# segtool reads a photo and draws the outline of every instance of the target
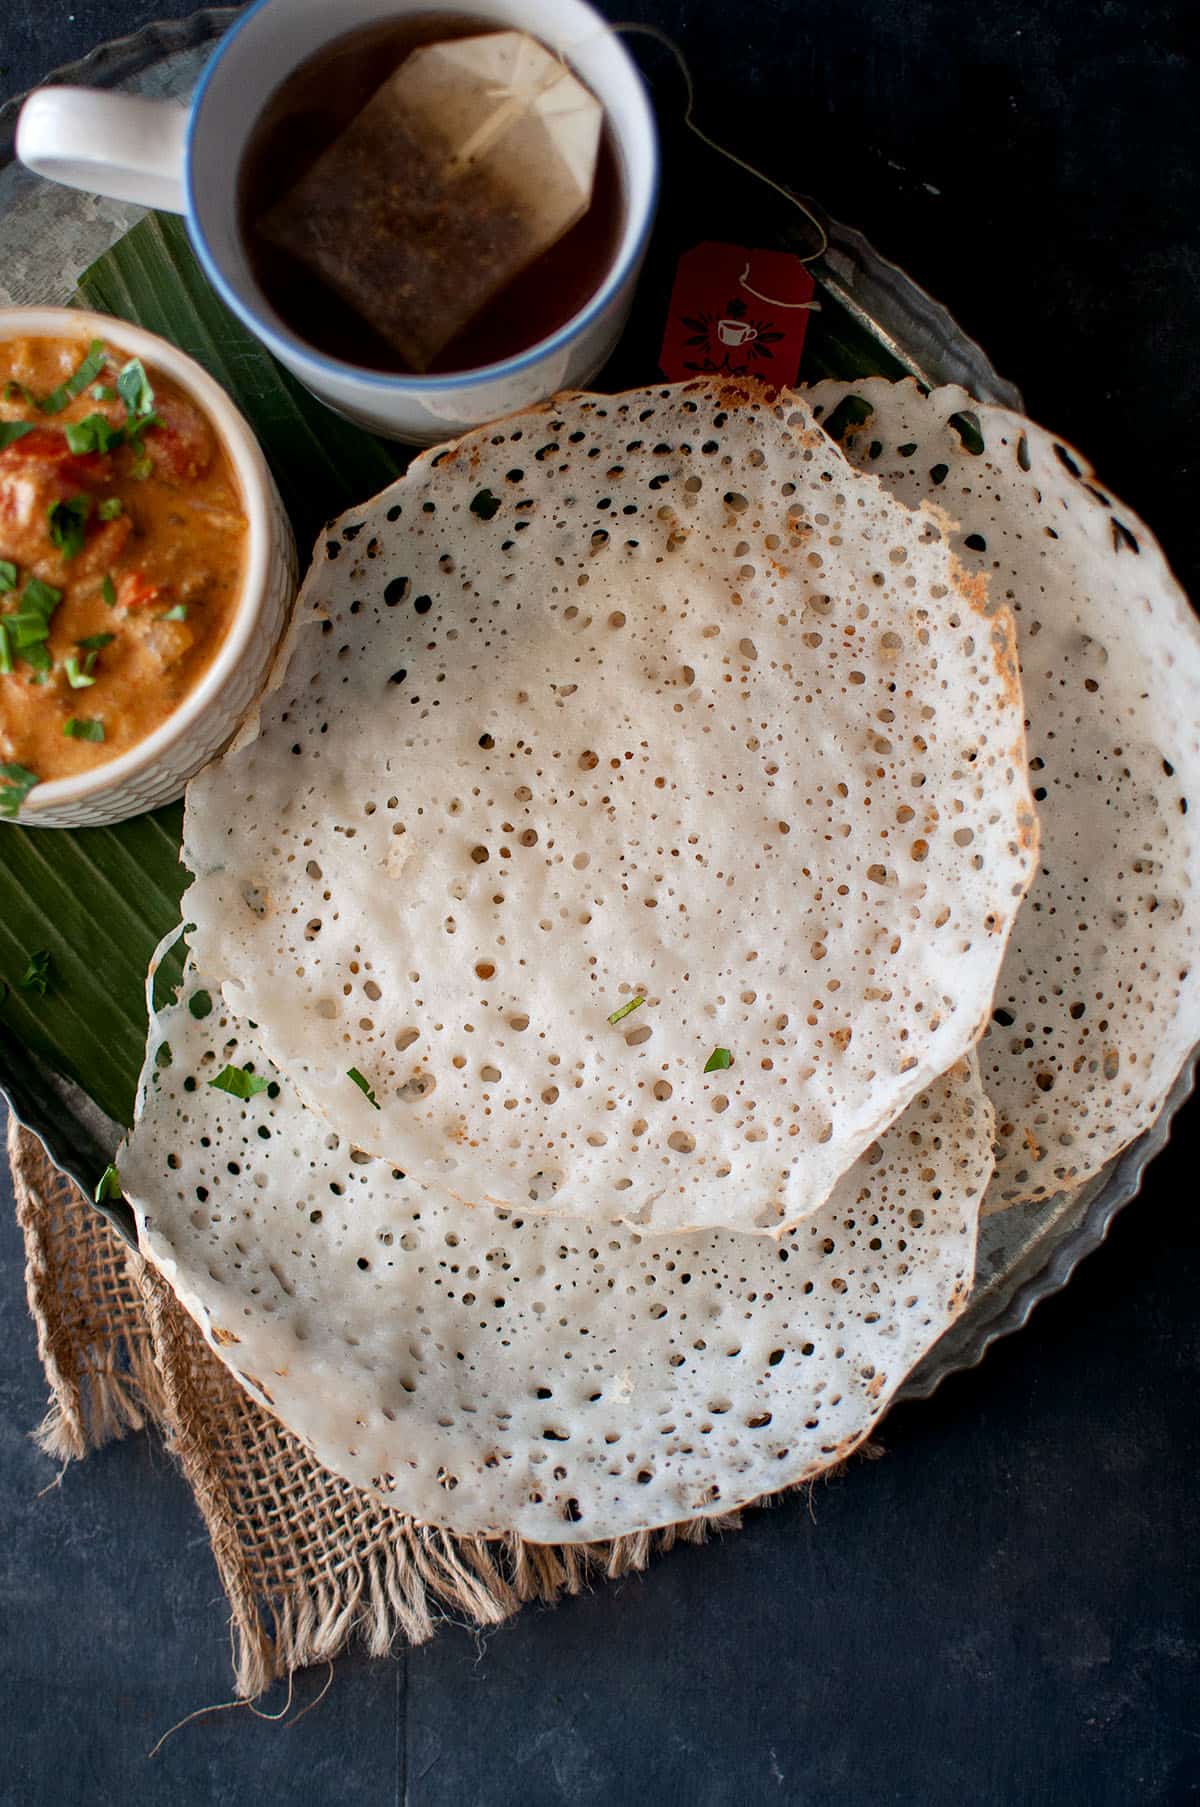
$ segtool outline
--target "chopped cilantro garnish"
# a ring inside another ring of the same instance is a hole
[[[25,586],[21,599],[23,608],[41,613],[48,621],[62,599],[62,592],[56,588],[35,577],[30,579]]]
[[[106,453],[116,445],[120,444],[124,436],[124,429],[113,426],[106,416],[97,413],[88,416],[81,421],[67,424],[64,429],[69,449],[73,454]]]
[[[193,993],[188,1001],[188,1008],[193,1017],[198,1020],[202,1020],[212,1013],[213,1001],[211,994],[205,989],[200,989]]]
[[[732,1055],[729,1049],[719,1047],[715,1047],[710,1055],[703,1069],[705,1074],[720,1070],[724,1070],[732,1067]]]
[[[68,499],[51,504],[48,512],[50,537],[53,544],[62,551],[64,558],[68,560],[78,555],[84,545],[86,523],[92,511],[92,498],[85,494],[78,494]]]
[[[140,358],[132,358],[123,366],[118,376],[116,386],[118,395],[125,404],[130,421],[144,419],[153,412],[155,399],[154,392]]]
[[[269,1081],[244,1068],[226,1065],[218,1075],[207,1083],[212,1087],[244,1101],[249,1099],[268,1089]]]
[[[18,577],[18,567],[14,562],[6,560],[0,560],[0,593],[10,592],[16,588]]]
[[[20,599],[21,608],[5,616],[4,621],[13,649],[20,653],[35,670],[48,671],[53,663],[45,643],[49,637],[49,623],[62,598],[62,592],[33,577],[25,586]]]
[[[64,409],[92,383],[98,378],[104,367],[107,357],[106,349],[101,341],[93,340],[83,361],[67,380],[37,404],[43,413],[58,414]]]
[[[159,619],[170,621],[185,621],[188,617],[188,610],[187,605],[180,603],[174,605],[163,613]]]
[[[608,1022],[614,1025],[630,1014],[646,1001],[644,995],[638,994],[626,1004],[620,1007],[608,1016]]]
[[[121,498],[114,496],[101,501],[97,509],[98,518],[103,521],[110,521],[119,517],[123,511],[123,504]]]
[[[0,780],[4,781],[0,787],[0,818],[12,819],[16,817],[21,806],[39,780],[37,774],[25,766],[15,763],[0,763]]]
[[[144,367],[139,359],[133,358],[122,368],[117,381],[118,394],[125,404],[127,412],[125,432],[128,442],[140,455],[130,468],[130,474],[136,480],[144,480],[152,474],[154,467],[152,458],[146,453],[141,436],[151,427],[161,424],[160,418],[154,411],[154,392]]]
[[[106,574],[102,582],[100,592],[103,600],[108,607],[115,607],[117,600],[117,595],[111,574]]]
[[[34,430],[34,423],[23,421],[6,421],[0,423],[0,450],[4,450],[10,445],[16,442]]]
[[[105,732],[102,720],[95,718],[83,718],[69,717],[64,725],[64,736],[90,742],[104,742]]]
[[[70,687],[76,689],[89,687],[96,682],[93,674],[98,658],[99,650],[111,643],[116,637],[110,633],[100,633],[75,642],[84,656],[80,661],[72,655],[65,660],[64,666]]]
[[[104,1170],[94,1190],[94,1200],[97,1205],[123,1198],[119,1173],[115,1164],[110,1163]]]
[[[8,630],[4,622],[0,619],[0,675],[9,675],[13,672],[12,651]]]
[[[374,1091],[364,1076],[355,1066],[347,1071],[347,1076],[363,1093],[371,1105],[377,1110],[381,1109]]]
[[[470,511],[479,518],[486,521],[491,520],[501,508],[501,499],[491,492],[487,487],[476,493],[469,505]]]
[[[22,989],[37,991],[41,996],[46,996],[50,973],[50,953],[46,950],[37,950],[30,955],[26,969],[18,984]]]
[[[40,613],[17,611],[6,615],[5,621],[17,649],[23,651],[36,644],[47,640],[49,636],[49,628],[47,620]]]

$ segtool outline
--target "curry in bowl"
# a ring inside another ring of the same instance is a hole
[[[33,336],[0,343],[0,777],[0,813],[13,816],[35,785],[84,772],[131,749],[170,717],[207,672],[238,609],[250,533],[233,465],[209,419],[177,383],[140,359],[126,357],[102,341]]]

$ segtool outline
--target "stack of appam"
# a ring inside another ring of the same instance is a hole
[[[189,969],[179,998],[153,1014],[136,1124],[119,1163],[144,1246],[228,1366],[330,1467],[415,1517],[467,1533],[588,1542],[729,1509],[817,1474],[853,1450],[970,1295],[979,1211],[1075,1186],[1150,1123],[1199,1033],[1200,850],[1188,806],[1200,768],[1200,633],[1147,530],[1101,490],[1080,458],[1019,417],[910,384],[822,385],[807,396],[705,381],[610,397],[567,396],[420,458],[400,481],[326,531],[257,720],[190,788],[185,819]],[[820,419],[859,421],[838,445]]]

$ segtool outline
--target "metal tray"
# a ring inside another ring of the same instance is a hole
[[[1195,1054],[1185,1065],[1155,1125],[1086,1186],[1051,1200],[993,1215],[981,1224],[975,1282],[969,1308],[920,1364],[897,1395],[900,1400],[928,1397],[948,1374],[976,1365],[994,1340],[1022,1326],[1038,1301],[1064,1287],[1079,1261],[1102,1242],[1116,1214],[1140,1190],[1147,1164],[1166,1145],[1173,1117],[1193,1089]],[[1020,409],[1021,394],[995,371],[981,348],[965,334],[946,310],[853,229],[826,218],[830,243],[817,272],[823,285],[891,353],[928,385],[957,382],[981,399]],[[13,159],[19,97],[0,109],[0,301],[9,304],[59,303],[71,299],[77,275],[141,217],[141,208],[51,186],[29,175]],[[159,23],[100,47],[46,80],[112,87],[158,96],[185,98],[191,92],[209,49],[241,9],[226,7],[200,11],[184,21]],[[16,1116],[39,1136],[54,1159],[89,1192],[96,1176],[110,1158],[122,1131],[76,1087],[25,1052],[15,1062],[0,1037],[0,1090]],[[122,1235],[133,1236],[128,1211],[109,1207],[105,1211]]]

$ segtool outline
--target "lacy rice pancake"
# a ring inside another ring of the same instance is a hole
[[[0,766],[5,780],[0,811],[11,815],[33,784],[85,771],[131,748],[165,720],[201,678],[225,636],[240,594],[247,529],[233,467],[208,421],[175,383],[99,340],[40,337],[0,341]]]
[[[194,979],[152,1026],[137,1126],[118,1158],[125,1193],[138,1209],[140,1242],[241,1382],[336,1472],[381,1494],[395,1508],[462,1533],[512,1533],[543,1542],[590,1542],[700,1515],[718,1515],[841,1461],[876,1423],[905,1374],[962,1309],[970,1287],[979,1201],[991,1169],[991,1118],[972,1060],[941,1077],[855,1166],[812,1220],[781,1238],[704,1233],[681,1240],[456,1204],[353,1148],[302,1102],[287,1076],[268,1062],[254,1033],[222,1009],[213,984]]]
[[[844,437],[848,455],[910,505],[937,500],[956,552],[1016,613],[1035,797],[1042,825],[1041,868],[1014,932],[980,1055],[985,1085],[997,1112],[998,1162],[991,1203],[1036,1199],[1082,1183],[1152,1123],[1200,1031],[1200,626],[1150,530],[1102,486],[1082,456],[1030,421],[948,387],[923,396],[912,382],[817,385],[810,398],[826,414],[856,396],[858,424]]]
[[[660,1230],[705,1226],[780,1233],[806,1216],[915,1096],[971,1047],[986,1021],[1009,929],[1034,867],[1035,840],[1011,622],[1006,603],[966,577],[932,516],[911,513],[851,466],[795,399],[728,385],[698,384],[609,398],[569,397],[425,456],[392,488],[330,529],[302,595],[295,629],[255,731],[190,788],[183,856],[196,877],[184,903],[198,969],[219,977],[230,1010],[256,1024],[264,1051],[337,1137],[468,1203]]]

